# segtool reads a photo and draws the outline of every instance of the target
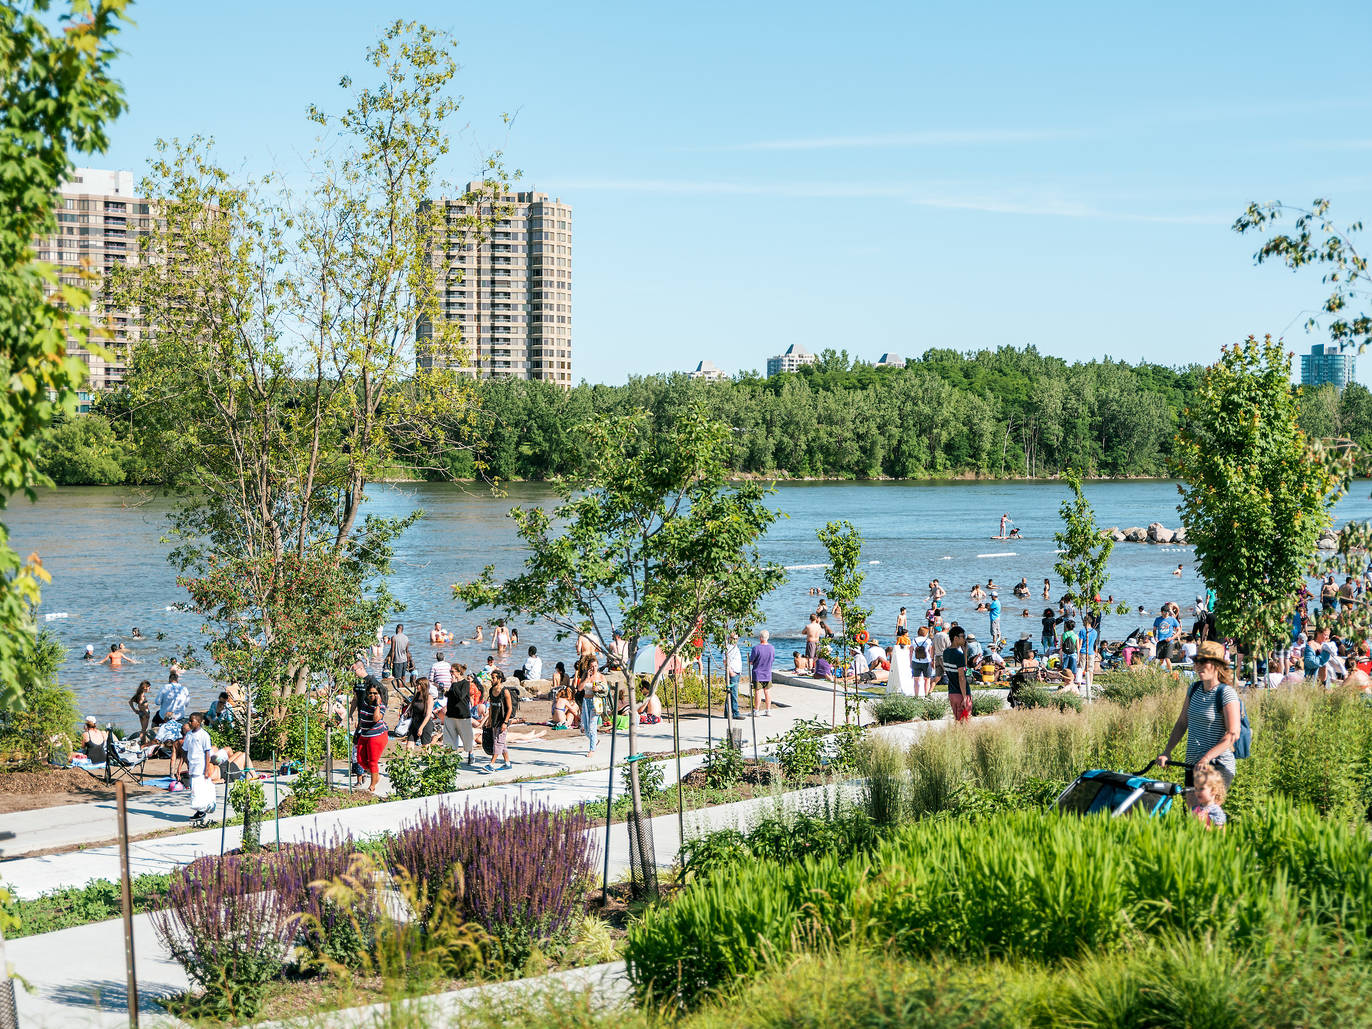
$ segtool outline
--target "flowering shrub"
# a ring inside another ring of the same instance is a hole
[[[198,1012],[239,1019],[251,1018],[260,1004],[266,984],[281,973],[294,929],[294,897],[270,887],[264,880],[262,863],[250,857],[231,855],[220,858],[209,856],[197,860],[172,878],[167,894],[168,906],[150,915],[158,940],[183,967],[191,981],[206,991],[197,1006]]]
[[[561,936],[573,921],[582,889],[592,875],[596,852],[585,809],[558,813],[533,804],[524,804],[504,813],[493,809],[468,810],[464,815],[463,841],[467,848],[463,862],[466,875],[466,905],[471,918],[484,927],[500,945],[502,959],[508,968],[522,964],[536,942]]]
[[[356,889],[346,910],[328,896],[329,886],[347,871],[355,851],[351,838],[316,839],[287,845],[264,860],[264,877],[278,893],[282,902],[294,915],[294,940],[298,948],[297,961],[306,969],[334,965],[358,969],[374,944],[378,905],[374,880],[368,880]]]

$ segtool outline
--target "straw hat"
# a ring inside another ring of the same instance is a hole
[[[1207,640],[1199,644],[1194,661],[1207,660],[1216,662],[1227,668],[1231,665],[1224,647],[1220,642]]]

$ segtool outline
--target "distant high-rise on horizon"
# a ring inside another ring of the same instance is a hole
[[[707,359],[699,362],[696,367],[687,373],[690,377],[712,382],[726,380],[729,376],[712,362]]]
[[[127,372],[130,348],[139,335],[137,321],[125,310],[107,309],[100,298],[103,279],[118,263],[127,263],[137,252],[138,234],[149,227],[149,206],[146,200],[135,196],[133,171],[76,168],[69,180],[61,185],[55,211],[57,223],[56,235],[35,240],[37,259],[58,266],[61,282],[86,288],[92,295],[90,320],[109,334],[99,342],[112,353],[109,359],[89,352],[76,339],[68,338],[67,354],[79,357],[88,367],[90,389],[105,390],[118,384]],[[88,389],[80,393],[78,407],[88,411],[92,393]],[[83,268],[95,278],[83,278]]]
[[[460,325],[466,356],[458,372],[480,378],[504,377],[550,381],[571,387],[571,207],[543,193],[529,191],[493,196],[489,184],[471,181],[463,198],[441,198],[447,235],[445,248],[437,248],[438,286],[443,317]],[[420,323],[416,354],[421,367],[433,368],[437,359],[423,344],[433,327]],[[476,222],[481,224],[480,232],[469,231]]]
[[[783,354],[769,358],[767,362],[767,377],[772,377],[779,374],[798,371],[801,366],[816,363],[816,357],[799,344],[791,344]]]
[[[1355,355],[1351,352],[1345,352],[1336,344],[1315,344],[1308,355],[1302,355],[1300,361],[1301,385],[1314,387],[1332,385],[1342,389],[1355,379]]]

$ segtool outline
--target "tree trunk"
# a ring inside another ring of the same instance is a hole
[[[646,843],[643,821],[643,807],[638,765],[639,761],[628,761],[631,808],[636,828],[639,865],[640,869],[647,869],[650,857]],[[636,709],[637,704],[635,684],[632,677],[634,667],[637,663],[637,647],[631,651],[626,676],[629,680],[628,694],[630,707]],[[628,757],[632,758],[638,753],[637,720],[631,715],[628,719]]]

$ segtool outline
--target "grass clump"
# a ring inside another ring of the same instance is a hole
[[[630,932],[626,951],[631,981],[640,995],[687,1009],[793,956],[837,942],[922,959],[937,956],[1060,964],[1181,937],[1224,939],[1237,948],[1257,946],[1275,930],[1295,924],[1363,940],[1372,924],[1372,838],[1306,809],[1276,802],[1225,833],[1210,832],[1194,819],[1066,819],[1050,813],[1011,811],[992,819],[929,819],[900,827],[874,850],[845,858],[830,851],[786,865],[749,860],[692,884],[667,907],[650,910]]]

